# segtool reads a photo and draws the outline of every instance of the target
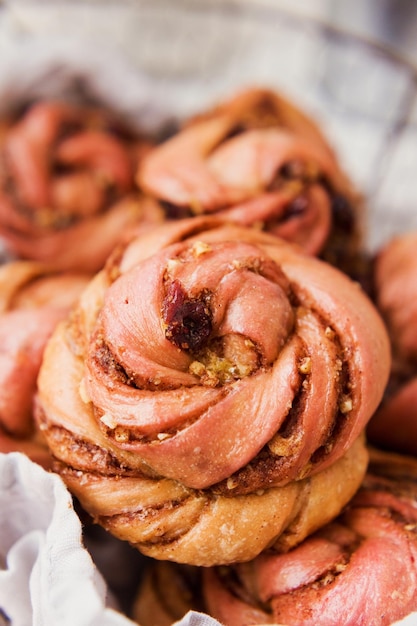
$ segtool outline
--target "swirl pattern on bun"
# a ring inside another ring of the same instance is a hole
[[[162,212],[155,203],[139,194],[134,184],[134,172],[140,160],[150,147],[149,142],[137,136],[106,109],[46,100],[34,103],[15,119],[4,121],[0,137],[0,234],[14,257],[48,263],[60,270],[98,271],[124,232],[139,225],[159,223],[162,219]]]
[[[366,465],[361,437],[365,426],[380,400],[387,380],[390,359],[388,338],[380,317],[360,287],[336,269],[272,235],[209,218],[195,218],[165,225],[134,241],[117,253],[91,282],[70,318],[58,328],[48,345],[39,379],[39,420],[53,452],[62,464],[61,473],[87,509],[118,536],[125,536],[148,554],[199,564],[246,559],[273,542],[300,516],[300,534],[288,532],[283,544],[294,542],[335,515],[358,487]],[[348,469],[337,495],[323,488],[345,463]],[[218,534],[224,524],[227,546],[221,546]],[[289,508],[277,502],[287,491]],[[242,529],[252,519],[252,537]],[[335,505],[319,506],[320,496]],[[309,498],[306,491],[316,492],[323,495]],[[124,502],[118,511],[117,498]]]
[[[377,452],[371,459],[370,469],[360,490],[342,515],[292,551],[283,555],[263,554],[251,563],[237,565],[228,571],[211,569],[203,573],[208,612],[228,626],[262,623],[326,626],[336,623],[351,626],[361,624],[388,625],[417,609],[416,576],[417,540],[416,489],[417,467],[415,460]]]
[[[300,245],[309,253],[315,255],[322,253],[328,261],[336,265],[349,265],[357,251],[361,239],[362,203],[350,182],[341,170],[334,152],[318,127],[307,115],[279,94],[271,90],[251,88],[238,94],[209,111],[189,120],[179,132],[163,144],[158,146],[143,159],[138,169],[137,180],[148,194],[158,199],[171,215],[215,214],[241,225],[252,225]]]
[[[416,506],[417,462],[413,458],[371,449],[369,469],[361,487],[340,516],[288,552],[279,554],[269,549],[251,561],[226,567],[199,568],[155,561],[149,568],[135,600],[134,617],[142,626],[169,626],[191,610],[208,613],[226,626],[264,624],[293,626],[352,626],[363,625],[388,626],[417,609],[416,577],[417,523]]]

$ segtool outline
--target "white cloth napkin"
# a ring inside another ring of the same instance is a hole
[[[115,602],[108,592],[107,585],[82,542],[82,529],[80,520],[73,508],[71,496],[58,474],[49,473],[20,453],[0,454],[0,610],[10,619],[12,626],[132,626],[133,622],[108,604]],[[191,611],[176,626],[214,626],[219,623],[207,616]]]
[[[81,523],[73,508],[71,497],[63,482],[57,475],[47,472],[20,453],[0,454],[0,566],[0,607],[14,626],[75,626],[126,626],[132,622],[111,608],[107,608],[108,597],[106,584],[83,545]]]

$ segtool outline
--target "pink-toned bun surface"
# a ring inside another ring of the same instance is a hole
[[[381,406],[369,424],[368,435],[371,441],[385,448],[410,454],[417,455],[417,259],[416,255],[417,243],[417,231],[395,237],[384,246],[376,256],[374,269],[375,297],[377,305],[386,323],[392,345],[393,361],[390,383]]]
[[[204,592],[209,612],[227,626],[240,626],[244,624],[271,624],[329,626],[335,624],[355,626],[372,624],[376,626],[389,625],[417,609],[417,590],[416,489],[417,467],[416,461],[387,453],[374,452],[368,473],[360,490],[340,517],[285,555],[263,554],[251,563],[237,565],[229,569],[212,569],[204,571]]]
[[[416,253],[417,243],[417,231],[397,236],[385,245],[378,253],[375,262],[375,281],[376,301],[387,323],[396,358],[412,362],[417,370],[417,257]]]
[[[76,273],[55,273],[36,262],[14,261],[0,267],[0,429],[0,451],[7,452],[14,450],[24,451],[32,458],[38,458],[38,452],[44,456],[45,441],[42,445],[42,451],[37,450],[42,438],[34,429],[33,412],[33,400],[36,389],[36,383],[45,345],[59,321],[63,319],[91,278],[89,275]]]
[[[309,117],[280,95],[270,90],[253,88],[239,93],[229,100],[191,120],[174,136],[147,155],[141,162],[137,177],[139,183],[149,194],[158,199],[175,214],[187,213],[192,214],[213,213],[242,225],[254,225],[290,241],[298,243],[309,253],[315,255],[323,251],[328,243],[327,254],[336,262],[341,255],[338,229],[342,228],[344,255],[357,248],[360,236],[359,198],[341,170],[334,153],[318,127]]]
[[[388,375],[390,358],[387,334],[378,313],[358,285],[330,265],[302,253],[300,249],[269,234],[207,218],[197,218],[168,224],[134,241],[93,279],[70,319],[60,325],[47,346],[39,380],[39,420],[53,452],[63,465],[60,471],[88,511],[115,533],[125,537],[153,556],[207,565],[219,558],[229,561],[250,558],[253,553],[274,542],[304,508],[311,521],[302,522],[299,537],[338,512],[357,487],[365,465],[360,435],[382,396]],[[327,486],[332,483],[331,472],[336,462],[346,463],[346,473],[334,491]],[[218,535],[223,527],[228,529],[223,544]],[[307,489],[314,493],[317,484],[317,496],[305,499]],[[286,492],[286,505],[278,500]],[[246,526],[252,520],[252,537]]]
[[[16,119],[4,121],[0,139],[0,234],[14,257],[49,263],[56,269],[65,270],[98,271],[116,244],[126,231],[139,224],[147,225],[161,222],[162,214],[156,203],[142,197],[134,187],[134,172],[142,156],[150,147],[148,142],[136,136],[106,110],[55,101],[41,101],[31,105]]]
[[[417,464],[415,459],[371,449],[369,468],[361,488],[339,517],[284,555],[266,551],[250,562],[215,568],[192,568],[170,563],[151,564],[137,594],[133,616],[144,626],[169,626],[192,609],[210,614],[226,626],[265,624],[292,626],[387,626],[417,610],[416,564],[417,540],[416,534]]]
[[[401,385],[386,399],[369,422],[367,429],[367,435],[370,441],[389,450],[393,450],[417,456],[417,375]]]

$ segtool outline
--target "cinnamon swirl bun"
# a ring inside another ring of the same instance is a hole
[[[7,452],[18,450],[24,452],[31,458],[45,465],[50,463],[50,457],[40,433],[35,429],[33,417],[33,400],[36,390],[36,383],[45,345],[58,322],[64,318],[90,280],[91,276],[79,273],[56,273],[35,262],[16,261],[0,266],[0,452]]]
[[[367,464],[362,432],[381,398],[389,372],[389,343],[382,320],[360,287],[336,269],[270,234],[204,217],[173,222],[136,239],[108,262],[83,293],[80,304],[49,340],[39,378],[38,421],[59,464],[58,470],[90,514],[117,536],[126,539],[151,556],[201,565],[247,560],[271,544],[286,549],[336,515],[359,486]]]
[[[390,379],[383,402],[368,426],[368,436],[372,442],[385,448],[409,454],[417,455],[417,259],[415,254],[417,243],[417,231],[395,237],[383,246],[376,256],[374,268],[374,283],[376,303],[386,323],[392,345],[393,361]]]
[[[265,624],[293,626],[369,626],[387,626],[417,610],[416,574],[417,529],[417,463],[414,459],[372,449],[369,469],[360,489],[341,515],[290,551],[279,554],[272,550],[266,551],[250,562],[211,568],[192,568],[170,563],[155,563],[151,565],[135,600],[134,617],[144,626],[168,626],[192,609],[210,614],[225,626]]]
[[[51,264],[56,270],[98,271],[118,241],[134,226],[158,223],[162,220],[162,213],[156,203],[140,194],[134,184],[134,172],[141,158],[150,147],[149,142],[135,135],[107,110],[55,101],[40,101],[31,105],[20,115],[3,123],[0,141],[0,233],[10,253],[16,258],[33,260]]]
[[[316,123],[281,95],[271,90],[253,88],[242,92],[209,111],[188,121],[178,133],[148,154],[142,161],[138,169],[137,180],[148,194],[158,199],[170,215],[178,216],[213,213],[242,225],[252,225],[299,244],[309,253],[315,255],[321,254],[327,260],[351,274],[358,273],[361,255],[359,248],[362,235],[363,203],[340,167],[334,152]]]

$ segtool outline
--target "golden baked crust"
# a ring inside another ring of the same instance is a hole
[[[285,549],[338,512],[360,483],[366,462],[359,437],[380,400],[389,370],[388,340],[381,319],[359,287],[331,266],[301,253],[299,249],[268,234],[204,217],[169,224],[132,242],[123,253],[119,252],[91,282],[72,316],[56,330],[47,347],[39,379],[38,419],[65,479],[87,510],[116,535],[127,539],[152,556],[199,564],[249,559],[266,546],[280,541]],[[340,481],[331,479],[337,463],[350,468]],[[337,496],[328,486],[337,483]]]
[[[308,478],[252,494],[230,497],[215,494],[210,488],[198,491],[187,488],[172,480],[147,478],[139,473],[126,470],[126,474],[100,474],[99,470],[89,471],[55,464],[55,470],[59,471],[67,486],[97,523],[119,538],[128,541],[143,553],[154,558],[203,566],[249,560],[268,547],[273,546],[278,550],[287,550],[301,541],[312,532],[336,516],[357,490],[365,473],[368,459],[362,436],[347,453],[330,467]],[[48,429],[43,434],[56,455],[58,451]],[[90,459],[95,456],[94,449],[87,455]]]
[[[269,549],[250,562],[214,568],[193,568],[167,563],[154,563],[149,569],[136,597],[133,616],[144,626],[166,626],[181,618],[188,610],[197,610],[211,615],[227,626],[240,626],[244,624],[260,624],[313,626],[372,624],[376,626],[388,626],[417,609],[416,578],[417,540],[416,536],[417,462],[415,458],[370,449],[370,465],[361,487],[339,517],[287,553],[278,554]]]

